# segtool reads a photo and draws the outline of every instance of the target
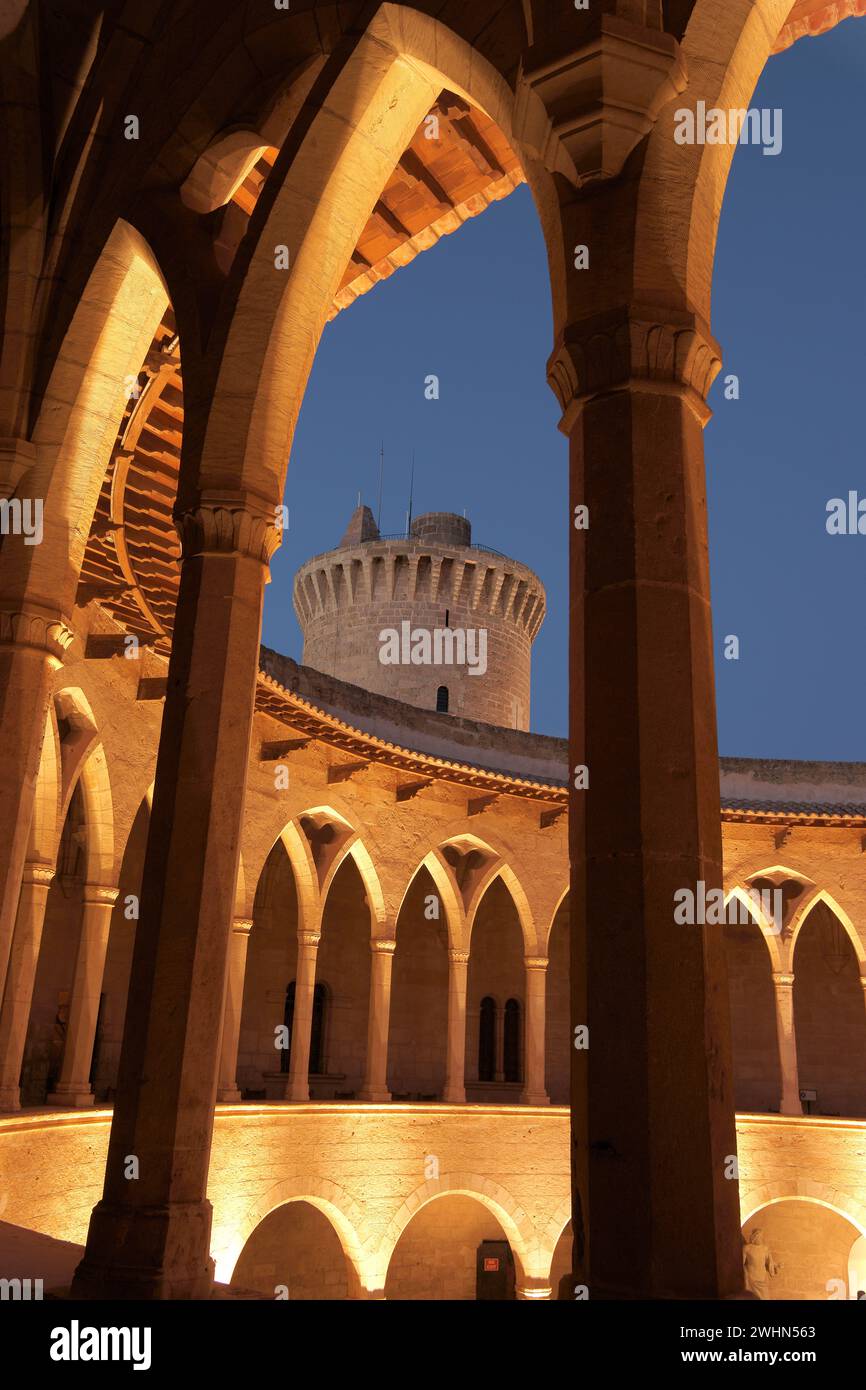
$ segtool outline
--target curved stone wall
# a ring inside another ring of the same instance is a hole
[[[217,1107],[209,1185],[213,1207],[212,1250],[219,1280],[229,1282],[246,1243],[269,1214],[286,1203],[303,1200],[325,1214],[336,1231],[346,1258],[351,1297],[382,1297],[393,1251],[416,1212],[449,1193],[472,1197],[494,1216],[515,1256],[518,1291],[529,1297],[548,1297],[554,1253],[569,1219],[568,1110],[564,1107],[414,1105],[297,1105],[227,1105]],[[5,1198],[2,1221],[66,1241],[83,1243],[91,1209],[100,1196],[111,1111],[45,1113],[0,1118],[0,1190]],[[866,1122],[740,1115],[737,1123],[742,1217],[745,1223],[768,1204],[797,1199],[819,1203],[839,1213],[861,1234],[866,1230],[866,1176],[862,1163]],[[2,1268],[0,1276],[12,1277],[17,1271]],[[37,1269],[17,1272],[40,1277]]]
[[[545,616],[545,593],[540,581],[529,568],[494,552],[470,546],[469,523],[462,517],[438,512],[417,518],[407,539],[363,539],[312,559],[296,573],[293,604],[304,635],[304,664],[339,679],[422,708],[435,710],[441,687],[448,689],[448,713],[508,728],[529,728],[531,646]]]

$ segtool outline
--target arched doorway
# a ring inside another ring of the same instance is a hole
[[[447,924],[438,891],[428,870],[423,866],[415,876],[407,892],[398,916],[393,964],[388,1052],[388,1085],[395,1100],[431,1100],[441,1097],[444,1088],[447,1040],[448,958]],[[432,903],[439,916],[431,916],[428,906]]]
[[[245,1098],[265,1098],[270,1085],[273,1094],[287,1068],[289,1050],[277,1045],[283,1037],[276,1032],[286,1021],[287,992],[296,976],[298,911],[296,888],[290,862],[282,841],[278,838],[266,859],[256,889],[246,965],[238,1053],[237,1082]]]
[[[855,949],[842,923],[826,902],[820,901],[810,910],[797,936],[794,957],[794,1010],[800,1090],[806,1113],[855,1117],[866,1115],[866,1003]]]
[[[344,1300],[349,1299],[352,1275],[337,1232],[325,1213],[310,1201],[296,1200],[285,1204],[270,1212],[251,1234],[239,1257],[231,1279],[231,1287],[257,1291],[268,1297],[302,1301],[313,1300]]]
[[[459,1193],[446,1193],[425,1204],[403,1230],[391,1256],[385,1287],[386,1300],[445,1300],[470,1301],[476,1299],[476,1268],[479,1246],[485,1241],[499,1242],[510,1251],[504,1230],[495,1215],[477,1198]],[[489,1258],[509,1258],[504,1248],[501,1255],[492,1254]]]
[[[742,1111],[779,1112],[782,1086],[771,962],[766,942],[758,925],[742,903],[734,899],[724,927],[724,936],[731,1018],[734,1092],[735,1108]]]
[[[311,1099],[355,1099],[364,1082],[371,970],[370,931],[370,913],[363,881],[351,853],[344,860],[331,883],[323,915],[317,966],[318,979],[327,983],[330,1000],[327,1047],[327,1076],[311,1080]]]

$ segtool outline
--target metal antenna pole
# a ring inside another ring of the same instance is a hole
[[[383,481],[384,459],[384,445],[382,441],[380,448],[380,459],[379,482],[377,521],[377,528],[381,528],[381,515],[382,499]]]
[[[413,449],[411,456],[410,488],[409,495],[409,504],[407,518],[407,536],[411,533],[411,528],[413,505],[414,474],[415,464],[415,453]]]

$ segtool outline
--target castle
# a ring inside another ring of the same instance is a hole
[[[565,741],[528,733],[529,646],[544,613],[544,587],[523,565],[472,545],[468,521],[442,513],[417,518],[408,537],[383,539],[362,507],[336,550],[303,564],[295,580],[295,607],[304,632],[303,665],[262,648],[221,1031],[214,1177],[216,1277],[265,1294],[284,1284],[294,1297],[474,1297],[475,1251],[482,1240],[509,1239],[522,1297],[551,1297],[571,1263],[566,1127],[573,1039],[569,1008],[567,807],[568,757]],[[856,1149],[866,1114],[866,942],[861,927],[865,906],[866,766],[722,760],[720,814],[725,866],[725,914],[670,915],[682,934],[711,919],[724,939],[732,1020],[742,1219],[748,1230],[757,1218],[782,1268],[772,1296],[823,1297],[829,1278],[858,1289],[866,1277],[859,1223],[866,1197]],[[13,1220],[76,1242],[85,1238],[91,1187],[70,1194],[62,1175],[103,1152],[119,1074],[167,662],[154,649],[129,660],[117,624],[93,604],[79,614],[78,649],[58,672],[39,779],[40,819],[25,877],[0,1024],[0,1104],[19,1118],[0,1119],[0,1148],[14,1169],[33,1174],[23,1150],[44,1126],[44,1105],[79,1116],[52,1133],[53,1181],[43,1152],[38,1186],[16,1185]],[[487,630],[491,660],[483,680],[456,666],[379,663],[381,626],[406,623],[415,631],[443,623]],[[509,1153],[532,1134],[530,1166],[516,1173]],[[116,873],[109,846],[125,846]],[[267,1154],[253,1170],[242,1155]]]

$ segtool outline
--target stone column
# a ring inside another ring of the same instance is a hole
[[[309,1101],[309,1067],[317,956],[320,934],[313,931],[299,931],[297,937],[297,956],[295,994],[289,1066],[289,1085],[287,1098],[292,1101]]]
[[[34,798],[53,673],[59,669],[74,634],[64,617],[40,605],[4,602],[0,597],[0,726],[3,732],[3,756],[0,760],[0,842],[4,846],[0,862],[0,998],[4,987],[34,806]]]
[[[60,1106],[86,1107],[94,1104],[94,1097],[90,1083],[90,1074],[112,913],[119,889],[86,883],[84,887],[80,933],[69,1006],[69,1017],[60,1077],[55,1091],[46,1098],[49,1104]]]
[[[505,1004],[504,999],[497,1004],[495,1019],[495,1045],[494,1078],[495,1082],[500,1083],[505,1082],[504,1059]]]
[[[782,1087],[780,1102],[780,1113],[786,1115],[803,1115],[799,1091],[798,1063],[794,1019],[794,1005],[793,996],[794,974],[785,972],[773,972],[773,981],[775,994],[776,1020]]]
[[[242,1100],[236,1078],[246,963],[249,939],[253,923],[251,919],[236,917],[233,921],[230,940],[220,1054],[220,1071],[217,1100],[222,1103],[232,1103]]]
[[[450,948],[448,953],[449,965],[447,1026],[446,1079],[443,1100],[449,1103],[465,1103],[466,1098],[465,1083],[466,1009],[469,951]]]
[[[132,968],[129,999],[102,1198],[92,1214],[85,1254],[72,1282],[73,1297],[145,1299],[208,1298],[214,1281],[210,1254],[211,1207],[206,1192],[217,1083],[228,946],[234,904],[258,660],[263,588],[269,559],[279,539],[266,501],[227,492],[202,499],[194,511],[177,510],[183,557]],[[138,1159],[139,1179],[127,1180],[129,1155]]]
[[[25,865],[15,923],[15,928],[0,1019],[0,1110],[20,1110],[20,1078],[49,889],[56,870],[51,865],[32,862]]]
[[[373,938],[370,943],[372,955],[366,1066],[364,1083],[358,1099],[373,1102],[390,1102],[391,1096],[386,1083],[392,967],[396,941],[392,939]]]
[[[725,1175],[736,1152],[726,974],[722,934],[717,928],[674,922],[675,893],[722,886],[720,800],[702,430],[708,416],[704,397],[719,366],[718,351],[695,314],[648,308],[645,300],[600,312],[565,329],[549,370],[564,409],[562,427],[570,437],[571,506],[570,609],[570,711],[572,915],[572,1027],[588,1023],[588,1048],[573,1051],[572,1124],[576,1261],[593,1298],[718,1298],[741,1291],[742,1269],[737,1184]],[[603,253],[617,206],[615,188],[609,203],[593,192],[593,254]]]
[[[548,1105],[550,1101],[545,1086],[546,993],[546,974],[549,962],[548,957],[524,957],[526,1011],[524,1041],[524,1086],[521,1096],[522,1103],[533,1105]]]

